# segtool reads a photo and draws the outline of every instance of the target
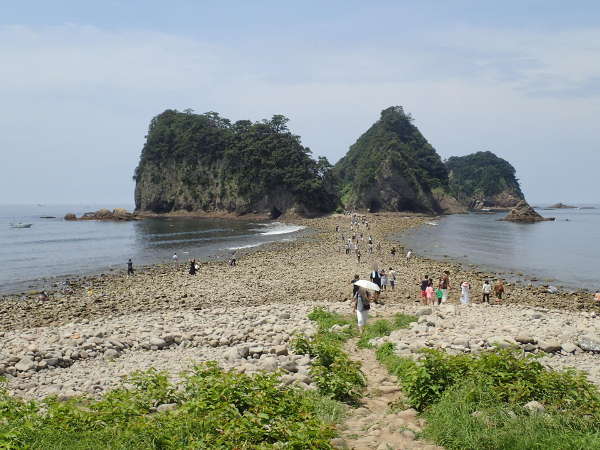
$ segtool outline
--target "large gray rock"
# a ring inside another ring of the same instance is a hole
[[[431,315],[433,311],[432,310],[431,308],[421,308],[415,312],[415,315],[418,316],[422,316]]]
[[[155,346],[159,348],[159,349],[163,348],[167,345],[164,339],[157,337],[152,337],[149,339],[149,343],[151,346]]]
[[[574,353],[578,351],[580,351],[580,349],[577,345],[567,342],[568,343],[563,343],[561,346],[562,350],[567,353]]]
[[[502,348],[509,348],[513,346],[516,346],[517,344],[516,340],[508,336],[493,336],[486,339],[489,345],[492,346]]]
[[[563,348],[560,342],[547,341],[543,341],[538,344],[538,345],[541,350],[547,353],[554,353],[559,351]]]
[[[578,346],[583,350],[589,352],[600,352],[600,337],[594,336],[581,336],[578,341]]]
[[[540,403],[534,400],[535,401],[531,401],[524,405],[524,408],[528,410],[533,413],[541,413],[545,411],[545,407]]]
[[[28,358],[22,358],[14,367],[19,371],[23,371],[23,372],[35,369],[36,365],[36,364],[32,359]]]
[[[519,335],[514,338],[515,341],[521,344],[535,344],[536,342],[535,338],[531,337],[533,336],[522,334],[524,335]]]

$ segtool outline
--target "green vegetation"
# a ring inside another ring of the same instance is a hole
[[[461,157],[451,157],[445,162],[450,174],[449,179],[450,192],[460,201],[468,203],[475,199],[480,200],[508,191],[517,198],[522,199],[524,198],[515,174],[515,169],[510,163],[491,152],[487,151],[475,153]]]
[[[358,346],[362,348],[372,348],[372,345],[368,343],[372,339],[390,335],[392,331],[397,329],[406,328],[413,322],[417,320],[416,317],[400,313],[396,313],[391,321],[386,319],[380,319],[366,326],[362,335],[358,342]]]
[[[410,405],[423,412],[428,423],[423,435],[450,449],[525,449],[538,448],[583,449],[600,448],[600,395],[596,387],[588,381],[583,374],[571,370],[561,371],[548,370],[533,356],[513,350],[499,350],[478,355],[449,355],[437,350],[425,350],[419,362],[396,355],[392,344],[386,344],[377,349],[377,358],[393,374],[398,376]],[[533,399],[544,405],[546,411],[538,413],[527,410],[524,405]]]
[[[344,199],[350,207],[390,210],[438,211],[439,207],[432,196],[431,189],[437,187],[447,187],[448,181],[447,170],[435,150],[413,124],[413,118],[405,112],[400,105],[382,110],[380,119],[364,133],[350,149],[346,156],[336,164],[335,171],[340,180]]]
[[[299,336],[293,341],[292,346],[295,353],[309,355],[313,360],[310,371],[311,376],[316,383],[321,394],[336,400],[352,405],[357,405],[362,395],[362,391],[366,384],[366,379],[360,369],[360,363],[351,360],[342,347],[344,341],[356,334],[356,330],[350,320],[334,313],[318,308],[309,315],[310,319],[317,322],[318,330],[314,337],[310,338]],[[346,327],[338,332],[333,332],[329,329],[335,325]]]
[[[13,449],[33,448],[48,449],[145,449],[230,448],[251,449],[278,448],[306,449],[330,448],[329,441],[335,434],[332,422],[341,418],[342,409],[339,403],[313,393],[306,393],[295,388],[282,388],[276,375],[258,375],[250,376],[218,368],[215,363],[208,363],[195,368],[178,387],[170,383],[164,374],[152,371],[134,374],[130,380],[131,387],[111,391],[99,400],[76,399],[64,402],[51,398],[39,403],[23,401],[10,396],[4,391],[0,392],[0,448]],[[174,403],[177,407],[170,411],[156,412],[157,405]]]
[[[326,159],[312,160],[310,149],[301,145],[300,137],[291,133],[287,126],[288,118],[276,114],[271,120],[259,122],[243,120],[233,123],[213,112],[197,114],[167,110],[152,119],[139,164],[135,171],[136,187],[136,208],[161,212],[179,209],[196,210],[226,210],[244,213],[267,207],[282,208],[290,202],[273,200],[286,194],[310,211],[329,212],[336,207],[338,200],[330,163]],[[273,211],[274,215],[284,211]]]

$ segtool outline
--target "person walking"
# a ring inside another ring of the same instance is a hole
[[[406,262],[408,263],[412,256],[412,250],[409,249],[406,255]]]
[[[433,280],[430,279],[428,284],[426,288],[426,303],[432,306],[436,303],[434,302],[435,292],[433,286]]]
[[[464,305],[468,305],[470,302],[470,290],[471,286],[469,282],[468,281],[464,281],[461,285],[461,293],[460,302]]]
[[[385,291],[387,290],[388,282],[388,276],[385,270],[381,270],[380,274],[381,278],[381,287],[383,291]]]
[[[369,297],[367,292],[364,288],[360,287],[354,296],[352,304],[352,308],[355,313],[357,317],[357,323],[359,330],[360,335],[362,336],[365,327],[367,323],[368,317],[368,311],[370,310],[370,306]]]
[[[483,283],[482,294],[483,294],[482,301],[485,303],[490,303],[490,295],[492,291],[492,287],[489,281],[490,280],[485,280],[484,285]]]
[[[127,274],[130,275],[134,275],[134,271],[133,266],[132,259],[130,258],[127,263]]]
[[[397,280],[397,274],[395,270],[391,267],[389,269],[389,277],[390,285],[393,292],[395,289],[396,284]]]
[[[361,254],[360,250],[357,248],[356,252],[357,260],[358,264],[360,264]]]
[[[435,292],[436,294],[437,301],[437,305],[441,305],[442,301],[443,294],[442,290],[438,287]]]
[[[442,303],[446,303],[448,299],[448,291],[450,288],[449,272],[450,271],[446,270],[441,278],[439,283],[439,287],[442,291]]]
[[[426,294],[426,290],[429,285],[430,280],[428,275],[425,275],[423,280],[421,281],[420,286],[421,296],[421,300],[423,304],[426,304],[427,295]]]
[[[196,263],[195,259],[193,259],[190,261],[189,274],[192,275],[196,275],[197,270],[196,267]]]
[[[497,300],[499,303],[502,299],[505,289],[504,285],[502,280],[498,280],[494,287],[494,292]]]
[[[173,262],[176,263],[178,262],[178,258],[177,253],[174,253],[172,257]]]
[[[370,275],[370,281],[374,283],[380,288],[381,288],[381,276],[379,271],[376,265],[373,268],[373,270]]]

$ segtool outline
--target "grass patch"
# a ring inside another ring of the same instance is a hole
[[[391,320],[385,319],[379,319],[371,324],[366,326],[362,335],[357,344],[361,348],[370,348],[374,347],[368,342],[372,339],[390,335],[392,331],[397,329],[406,328],[413,322],[417,320],[416,317],[400,313],[396,313]]]
[[[292,342],[292,348],[296,354],[307,354],[312,358],[310,374],[317,385],[321,394],[332,399],[351,405],[358,405],[363,389],[366,385],[366,379],[360,368],[360,363],[350,360],[349,356],[342,348],[343,342],[356,334],[356,330],[351,319],[325,310],[320,307],[309,314],[309,318],[317,323],[318,330],[314,337],[298,336]],[[344,327],[336,331],[330,331],[335,324]]]
[[[5,390],[0,392],[0,448],[9,449],[37,448],[42,449],[168,449],[208,448],[213,449],[237,448],[242,449],[285,448],[330,448],[329,440],[336,435],[332,424],[342,416],[343,408],[330,399],[294,388],[281,388],[277,375],[265,374],[251,376],[221,369],[214,362],[195,367],[178,387],[169,382],[165,374],[152,371],[135,374],[129,381],[132,386],[111,391],[98,400],[80,398],[64,402],[51,398],[41,402],[27,402],[8,395]],[[157,412],[156,407],[164,402],[178,405],[171,411]]]
[[[422,352],[423,359],[417,362],[394,354],[394,344],[385,344],[377,349],[377,359],[399,378],[410,405],[423,412],[428,422],[423,435],[450,449],[600,449],[600,394],[595,386],[587,380],[584,374],[573,370],[558,371],[546,369],[535,356],[512,350],[498,350],[477,355],[450,355],[438,350],[426,350]],[[523,406],[532,399],[544,404],[544,413],[531,413]]]

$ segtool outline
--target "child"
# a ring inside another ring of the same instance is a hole
[[[434,296],[435,294],[432,280],[429,280],[429,284],[426,288],[426,292],[427,304],[433,306],[434,304]]]
[[[443,296],[443,291],[438,287],[435,292],[436,294],[437,300],[437,304],[440,305],[441,305]]]
[[[503,294],[505,290],[504,285],[502,280],[498,280],[498,281],[494,287],[495,297],[496,295],[497,301],[498,302],[500,302],[502,299]]]

